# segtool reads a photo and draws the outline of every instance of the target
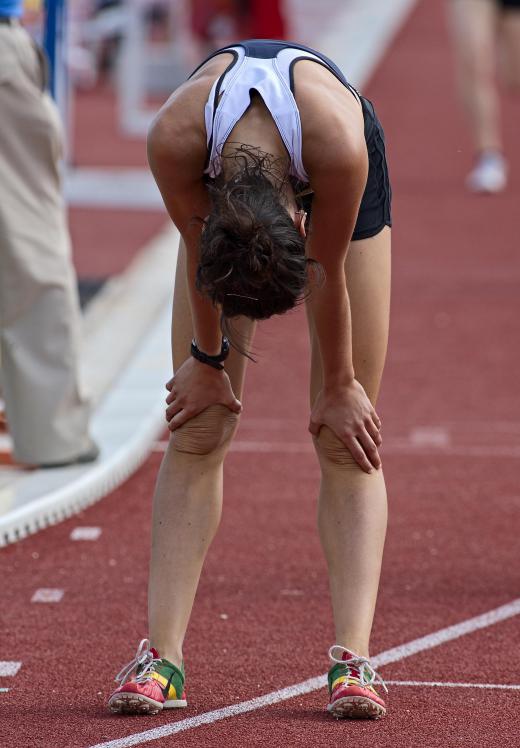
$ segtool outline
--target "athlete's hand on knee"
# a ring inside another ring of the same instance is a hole
[[[166,418],[169,430],[174,431],[192,418],[196,416],[210,406],[220,404],[226,406],[233,412],[239,414],[242,409],[241,402],[235,397],[227,372],[215,369],[190,357],[178,370],[175,375],[166,385],[169,393],[166,399],[167,406],[166,413]]]
[[[329,427],[349,451],[354,459],[362,469],[368,473],[381,468],[381,461],[378,450],[382,442],[380,432],[381,422],[362,386],[356,379],[349,385],[328,390],[324,389],[319,393],[313,406],[310,419],[309,430],[314,436],[318,437],[321,426]]]

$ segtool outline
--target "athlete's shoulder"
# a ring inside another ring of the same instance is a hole
[[[295,95],[300,115],[302,130],[302,154],[305,168],[310,177],[323,173],[348,171],[356,164],[362,163],[366,157],[366,144],[364,132],[364,119],[361,106],[355,95],[323,67],[304,60],[298,63],[301,67],[295,71]]]
[[[185,156],[197,158],[199,149],[206,150],[206,138],[204,110],[214,82],[226,69],[233,57],[230,53],[223,53],[205,62],[192,74],[188,80],[175,90],[159,111],[151,125],[148,136],[148,144],[174,155]]]
[[[211,84],[202,77],[195,80],[189,80],[178,88],[169,98],[161,108],[154,119],[148,131],[147,144],[148,156],[151,166],[159,160],[168,162],[173,175],[177,175],[179,179],[200,176],[206,153],[206,138],[204,118],[204,106]]]

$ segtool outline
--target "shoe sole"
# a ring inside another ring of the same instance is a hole
[[[487,195],[499,194],[505,190],[507,186],[507,179],[504,180],[491,185],[479,184],[478,182],[474,182],[469,178],[467,178],[465,184],[468,191],[474,194]]]
[[[474,187],[470,186],[467,187],[468,191],[476,195],[494,195],[499,194],[505,190],[506,185],[504,185],[499,187],[493,188]]]
[[[369,719],[377,719],[386,715],[386,709],[369,698],[361,696],[347,696],[337,699],[334,703],[327,706],[327,710],[336,718]]]
[[[112,697],[108,703],[108,707],[113,713],[122,714],[143,714],[154,715],[166,708],[181,708],[187,706],[187,700],[170,700],[162,704],[143,695],[128,693],[129,694],[121,693]]]

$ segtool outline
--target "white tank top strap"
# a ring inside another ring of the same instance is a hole
[[[295,59],[313,59],[323,65],[322,60],[309,52],[300,49],[287,47],[279,51],[276,56],[269,58],[247,57],[243,47],[237,46],[226,49],[236,54],[235,63],[214,83],[205,107],[205,117],[208,151],[208,163],[205,173],[214,178],[220,173],[222,149],[233,128],[246,111],[251,102],[251,90],[257,91],[272,115],[290,157],[290,174],[301,182],[308,183],[309,179],[302,162],[302,136],[300,114],[291,87],[291,76],[292,64]]]

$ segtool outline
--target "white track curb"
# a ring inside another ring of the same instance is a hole
[[[104,372],[102,378],[94,381],[94,399],[98,403],[91,422],[92,433],[101,450],[100,458],[94,464],[25,472],[0,490],[0,505],[5,513],[0,516],[0,546],[16,541],[49,525],[54,524],[80,511],[104,496],[131,475],[148,456],[152,446],[164,429],[164,385],[171,374],[170,330],[171,314],[171,288],[174,281],[178,242],[172,242],[173,232],[167,232],[162,236],[169,253],[168,267],[162,269],[163,287],[157,282],[141,294],[141,302],[135,300],[134,269],[130,269],[125,291],[119,288],[98,301],[98,313],[103,309],[112,320],[108,338],[105,330],[100,331],[97,350],[91,346],[86,369],[95,372],[96,366]],[[147,328],[142,330],[142,320],[134,319],[137,332],[132,325],[132,317],[144,301],[153,312],[153,319],[147,318]],[[153,265],[163,249],[155,242],[149,257]],[[142,257],[137,262],[145,277],[151,278]],[[123,312],[133,300],[134,312],[127,315]],[[114,367],[119,367],[119,375],[114,382]],[[103,392],[101,387],[111,382],[111,387]],[[130,341],[124,339],[131,330]]]
[[[164,415],[164,408],[162,403],[150,416],[146,424],[141,424],[139,432],[108,459],[102,461],[94,467],[82,471],[79,475],[68,477],[64,485],[32,501],[26,506],[11,512],[0,520],[0,546],[15,542],[50,525],[55,524],[81,511],[107,494],[126,480],[142,463],[148,457],[150,445],[161,431],[162,425],[158,426]]]

